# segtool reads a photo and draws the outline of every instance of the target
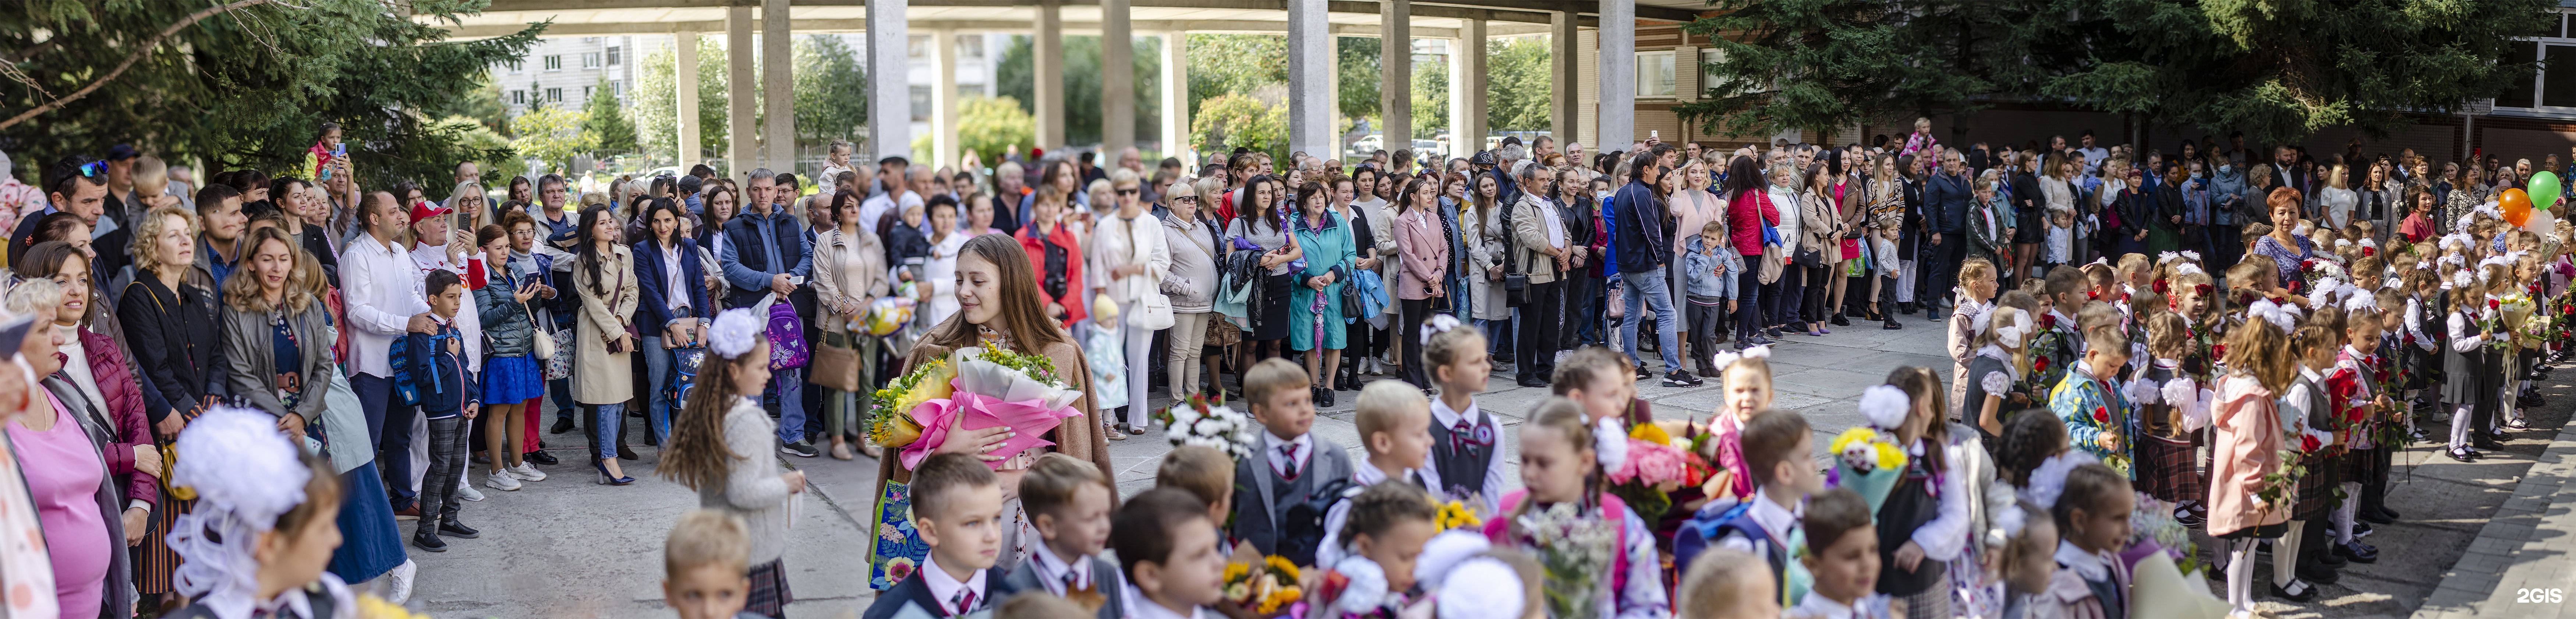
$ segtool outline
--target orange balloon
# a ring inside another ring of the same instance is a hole
[[[2532,211],[2532,202],[2526,193],[2518,188],[2509,188],[2501,191],[2498,200],[2505,220],[2515,226],[2522,226],[2528,219]]]

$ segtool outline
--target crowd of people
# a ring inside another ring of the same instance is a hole
[[[0,371],[1,448],[0,597],[5,616],[339,617],[408,596],[420,553],[479,538],[465,505],[585,466],[597,484],[629,485],[634,441],[661,448],[653,472],[700,493],[665,548],[669,602],[683,617],[784,616],[790,507],[808,484],[782,457],[876,458],[865,617],[1000,616],[1907,617],[2209,616],[2253,613],[2258,577],[2270,598],[2307,602],[2347,564],[2375,562],[2370,526],[2399,519],[2385,499],[2392,452],[2424,440],[2467,462],[2529,424],[2533,380],[2561,357],[2571,265],[2557,160],[2432,165],[2421,157],[2184,142],[2174,153],[2077,141],[1952,148],[1918,120],[1911,134],[1836,148],[1780,143],[1727,150],[1651,141],[1596,155],[1543,138],[1441,162],[1400,151],[1344,160],[1238,151],[1197,163],[1010,154],[992,168],[854,162],[839,142],[813,178],[763,170],[624,178],[587,193],[559,174],[489,184],[470,162],[442,197],[414,182],[362,189],[335,126],[324,125],[304,165],[194,176],[129,147],[58,159],[35,186],[0,180],[0,219],[11,220],[0,341],[20,371]],[[914,447],[885,442],[888,389],[927,364],[976,347],[1030,356],[1078,392],[1072,420],[1035,432],[955,426]],[[1860,398],[1868,424],[1818,446],[1800,413],[1772,408],[1770,356],[1859,321],[1899,330],[1913,314],[1945,329],[1952,368],[1900,367]],[[1703,422],[1659,419],[1636,385],[1655,378],[1672,387],[1719,379],[1725,403]],[[1170,439],[1152,490],[1121,499],[1107,441]],[[1477,402],[1497,372],[1553,395],[1510,425]],[[1353,392],[1358,453],[1310,434],[1316,413]],[[562,463],[544,441],[578,431],[586,462]],[[1232,401],[1248,414],[1241,433],[1200,428]]]

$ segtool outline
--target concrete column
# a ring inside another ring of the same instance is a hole
[[[1334,78],[1332,67],[1336,52],[1327,17],[1328,5],[1326,0],[1286,0],[1288,37],[1289,111],[1290,150],[1321,156],[1333,156],[1336,128],[1332,123],[1332,111],[1335,105],[1329,85]]]
[[[752,31],[753,14],[750,6],[727,7],[727,87],[728,93],[727,138],[725,174],[739,182],[747,182],[748,172],[757,166],[757,138],[753,126],[755,97],[760,92],[753,70],[754,45]]]
[[[761,12],[762,21],[761,54],[763,105],[763,166],[779,172],[794,172],[796,155],[793,111],[792,52],[793,38],[788,0],[763,0]]]
[[[1186,163],[1183,170],[1193,174],[1197,172],[1199,162],[1193,161],[1198,145],[1189,143],[1189,120],[1187,88],[1186,51],[1187,36],[1185,32],[1173,31],[1163,33],[1160,82],[1162,87],[1160,100],[1161,152],[1165,157],[1181,157]]]
[[[1123,149],[1136,145],[1134,81],[1133,39],[1129,13],[1130,0],[1100,0],[1102,12],[1101,73],[1102,128],[1103,136],[1100,160],[1113,167]]]
[[[1340,36],[1327,34],[1328,45],[1322,58],[1327,66],[1323,69],[1325,89],[1327,138],[1331,149],[1338,153],[1350,139],[1357,139],[1347,133],[1356,126],[1356,119],[1350,118],[1338,107],[1342,88],[1338,49]]]
[[[933,80],[931,123],[933,160],[928,164],[935,170],[938,166],[955,165],[961,160],[958,118],[958,95],[955,77],[957,64],[955,34],[953,30],[942,29],[932,31],[931,51]]]
[[[1636,84],[1635,28],[1635,0],[1600,0],[1599,40],[1600,69],[1599,82],[1600,97],[1597,140],[1602,142],[1601,147],[1623,149],[1637,138],[1634,129]]]
[[[894,156],[910,157],[910,93],[908,81],[908,49],[909,31],[906,16],[908,0],[871,0],[866,6],[868,53],[867,63],[868,95],[872,103],[869,115],[871,158]]]
[[[1482,149],[1488,129],[1487,120],[1488,60],[1486,56],[1486,22],[1481,20],[1464,20],[1450,57],[1450,132],[1453,138],[1451,152],[1453,157],[1464,157]]]
[[[1050,151],[1062,148],[1065,142],[1065,126],[1061,0],[1039,0],[1035,35],[1033,41],[1033,64],[1034,82],[1032,107],[1035,111],[1036,147]]]
[[[1380,92],[1383,144],[1391,152],[1410,149],[1412,128],[1410,104],[1412,67],[1411,60],[1410,9],[1409,0],[1385,0],[1381,5],[1381,59]]]
[[[678,119],[675,164],[684,170],[704,159],[701,149],[701,128],[699,119],[698,36],[694,31],[674,32],[675,55],[676,113]]]
[[[1550,89],[1550,133],[1558,144],[1584,140],[1577,130],[1577,32],[1578,16],[1573,10],[1551,13],[1550,36],[1550,83],[1557,86]],[[1600,152],[1613,150],[1605,146]]]

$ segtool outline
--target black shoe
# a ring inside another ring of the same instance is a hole
[[[639,408],[633,408],[628,411],[628,417],[641,418],[646,417],[646,412]]]
[[[2354,563],[2370,564],[2376,562],[2377,554],[2377,549],[2356,539],[2352,541],[2333,545],[2332,554],[2339,555]]]
[[[2368,537],[2374,530],[2368,523],[2356,522],[2354,525],[2354,530],[2352,537],[2357,540]]]
[[[2331,547],[2336,545],[2330,532],[2321,540],[2329,547],[2313,551],[2312,563],[2316,567],[2331,571],[2343,569],[2348,566],[2350,562],[2332,551]],[[2331,584],[2334,580],[2327,578],[2311,578],[2321,584]],[[2321,519],[2311,523],[2316,526],[2330,526],[2326,520]],[[2310,552],[2303,548],[2303,552]]]
[[[636,460],[640,457],[628,447],[621,438],[620,444],[617,447],[616,458],[624,460]]]
[[[412,536],[413,545],[424,551],[433,552],[446,552],[447,544],[436,534],[432,528],[424,528]]]
[[[1640,380],[1650,378],[1652,377],[1652,373],[1640,366],[1636,371],[1636,378]]]
[[[1760,334],[1764,337],[1771,340],[1776,340],[1785,337],[1781,329],[1774,327],[1765,330]],[[1640,378],[1644,378],[1642,375]]]
[[[2473,447],[2491,450],[2501,450],[2505,447],[2496,439],[2485,435],[2478,435],[2473,438],[2471,443]]]
[[[1703,380],[1684,372],[1675,371],[1668,374],[1663,378],[1662,385],[1669,387],[1695,387],[1703,384]]]
[[[543,465],[558,465],[560,461],[549,453],[542,450],[522,454],[525,461]]]
[[[471,462],[478,464],[490,464],[490,460],[488,452],[476,452],[471,457]]]
[[[1892,319],[1884,322],[1882,326],[1882,330],[1899,330],[1903,329],[1902,324]]]
[[[2524,407],[2529,407],[2533,408],[2545,406],[2547,401],[2544,397],[2536,393],[2518,398],[2518,405]]]
[[[2316,584],[2335,584],[2339,579],[2339,572],[2334,568],[2315,563],[2299,565],[2295,571],[2296,579]],[[2331,556],[2331,552],[2320,552],[2319,556]],[[2323,524],[2321,521],[2312,524]]]
[[[781,443],[781,452],[790,455],[808,458],[818,457],[819,453],[808,440],[791,443]]]
[[[1318,388],[1313,391],[1313,403],[1317,408],[1334,406],[1334,391],[1329,389],[1322,389]]]
[[[1552,385],[1548,380],[1534,378],[1524,378],[1517,381],[1517,384],[1522,387],[1544,388]]]
[[[1834,326],[1850,326],[1850,323],[1844,314],[1838,313],[1829,318],[1829,323]]]
[[[561,434],[566,433],[574,429],[574,421],[568,416],[558,416],[548,432],[551,434]]]
[[[2365,508],[2356,510],[2356,518],[2368,523],[2389,524],[2395,521],[2395,517],[2380,509],[2373,509]],[[2360,523],[2356,523],[2356,527],[2362,526]]]
[[[2386,507],[2385,504],[2377,507],[2376,511],[2381,517],[2385,518],[2389,521],[2393,521],[2401,518],[2399,513]],[[2388,522],[2381,522],[2385,524]]]
[[[437,533],[443,536],[471,539],[479,537],[479,531],[451,518],[438,525]]]
[[[2316,587],[2308,582],[2294,579],[2287,588],[2277,585],[2270,585],[2271,596],[2287,601],[2304,603],[2314,599],[2317,594]]]

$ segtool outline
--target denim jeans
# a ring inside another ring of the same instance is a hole
[[[648,335],[642,338],[640,350],[648,366],[648,383],[636,386],[645,392],[649,430],[656,444],[666,444],[670,434],[671,420],[675,414],[675,405],[665,387],[669,382],[674,364],[673,351],[662,347],[663,338],[658,335]]]
[[[421,487],[421,517],[418,521],[421,531],[433,534],[441,521],[454,521],[460,507],[457,491],[459,478],[463,473],[469,447],[464,436],[464,418],[452,415],[448,417],[428,419],[429,466]],[[608,453],[613,456],[613,443]]]
[[[616,458],[618,454],[619,433],[623,430],[626,404],[622,403],[581,405],[592,409],[592,425],[591,429],[594,446],[600,459]]]
[[[1640,320],[1648,309],[1655,313],[1659,348],[1663,360],[1665,372],[1676,372],[1680,368],[1676,318],[1664,271],[1660,268],[1623,274],[1623,303],[1627,309],[1621,328],[1623,349],[1633,363],[1643,369],[1643,363],[1636,354]]]
[[[1734,314],[1734,330],[1739,346],[1748,346],[1755,336],[1765,329],[1762,307],[1767,298],[1763,296],[1766,286],[1759,281],[1760,274],[1757,266],[1741,271],[1737,276],[1737,308]],[[1746,256],[1750,262],[1758,261],[1759,256]]]
[[[803,441],[806,433],[807,413],[802,395],[805,382],[805,369],[774,370],[767,397],[780,413],[777,434],[782,443],[795,443]]]
[[[546,380],[549,398],[555,406],[557,419],[577,419],[575,410],[577,406],[571,394],[569,378]],[[557,354],[572,354],[571,350],[559,350]]]

